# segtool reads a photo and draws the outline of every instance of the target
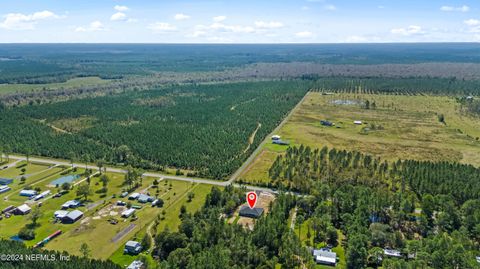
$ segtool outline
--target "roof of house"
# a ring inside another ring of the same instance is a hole
[[[20,193],[21,196],[22,194],[32,196],[37,194],[38,193],[34,190],[21,190]]]
[[[138,193],[133,193],[128,197],[135,199],[136,199],[141,195]]]
[[[24,204],[22,205],[17,207],[17,211],[18,210],[22,212],[27,212],[31,210],[31,209],[28,205]]]
[[[320,249],[315,249],[314,251],[313,249],[313,254],[317,262],[323,262],[335,264],[337,255],[336,253],[331,251]]]
[[[13,179],[4,178],[0,178],[0,184],[5,185],[9,184],[13,182]]]
[[[127,268],[128,269],[141,269],[143,266],[143,262],[136,260],[132,262]]]
[[[384,249],[384,254],[388,256],[399,257],[401,257],[401,252],[399,250],[389,249]]]
[[[10,187],[6,186],[0,185],[0,190],[7,189],[7,188],[10,189]]]
[[[72,220],[75,220],[83,216],[83,212],[82,212],[78,210],[74,210],[70,212],[64,217],[67,218],[68,218]]]
[[[129,216],[135,212],[135,209],[134,208],[130,208],[130,209],[125,210],[120,214],[123,216]]]
[[[54,212],[54,216],[57,218],[64,218],[69,212],[65,210],[59,210]]]
[[[138,201],[141,202],[147,202],[153,199],[153,198],[149,196],[144,194],[140,194],[138,198]]]
[[[239,215],[244,216],[257,218],[261,216],[264,210],[264,209],[259,207],[251,208],[248,206],[244,206],[246,205],[242,206],[239,212]]]
[[[139,242],[135,241],[128,241],[125,245],[125,247],[135,248],[139,246],[140,245],[141,245]]]
[[[76,200],[72,200],[65,202],[62,206],[62,208],[74,206],[78,206],[80,203],[80,201]]]

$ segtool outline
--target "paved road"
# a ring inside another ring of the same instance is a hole
[[[272,135],[277,134],[279,131],[291,117],[304,101],[308,94],[307,92],[305,95],[289,113],[275,129],[266,137],[249,157],[242,165],[230,178],[227,182],[229,183],[233,183],[242,173],[255,159],[262,150],[265,144],[269,142]]]
[[[220,186],[226,186],[232,184],[232,181],[224,181],[204,179],[170,175],[154,172],[145,172],[142,176],[155,177],[162,179],[168,179],[180,181],[190,182]],[[59,166],[72,166],[70,162],[63,161],[44,158],[34,157],[30,157],[29,160],[30,162],[41,163]],[[266,191],[266,192],[277,193],[276,191],[271,189],[259,187],[234,184],[234,186],[239,187],[245,187],[249,190]],[[106,167],[107,172],[121,173],[126,174],[127,170],[119,168],[110,167]],[[88,165],[77,163],[73,163],[73,168],[74,167],[84,168],[86,167],[93,170],[98,170],[98,167],[93,165]],[[10,158],[16,160],[21,161],[26,160],[26,157],[17,155],[10,155]]]

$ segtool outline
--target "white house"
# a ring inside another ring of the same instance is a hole
[[[313,252],[314,259],[317,264],[320,264],[332,266],[336,266],[337,259],[337,255],[336,253],[331,251],[332,250],[324,249],[314,249]]]
[[[122,212],[121,215],[122,217],[127,218],[131,216],[135,211],[135,209],[131,208],[132,209],[128,209]]]
[[[273,140],[280,140],[281,138],[282,137],[278,135],[274,135],[270,138]]]
[[[353,123],[356,125],[361,125],[362,123],[363,122],[359,120],[355,120]]]
[[[398,258],[402,257],[402,255],[400,251],[399,250],[389,249],[384,249],[384,255],[385,255],[389,257],[394,257]]]

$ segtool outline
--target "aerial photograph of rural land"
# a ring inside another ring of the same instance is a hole
[[[0,269],[402,269],[480,269],[480,2],[476,0],[174,0],[1,0],[0,5]]]

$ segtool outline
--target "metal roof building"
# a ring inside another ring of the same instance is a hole
[[[136,254],[135,255],[141,252],[142,248],[141,244],[139,242],[135,241],[129,241],[125,244],[124,253],[132,254]]]
[[[13,179],[4,178],[0,178],[0,185],[7,185],[13,183]]]
[[[329,250],[321,249],[317,250],[313,250],[313,255],[316,263],[326,265],[335,266],[337,261],[337,255],[336,253]]]
[[[34,190],[24,190],[20,191],[19,195],[22,196],[31,197],[36,195],[38,193]]]
[[[62,220],[63,223],[73,223],[79,220],[83,216],[83,212],[82,212],[78,210],[76,210],[69,212]]]
[[[24,204],[22,205],[17,207],[14,212],[16,213],[14,214],[20,215],[24,215],[28,214],[31,210],[31,209],[28,205]]]
[[[246,205],[242,206],[239,212],[239,215],[244,217],[255,218],[259,218],[263,213],[264,209],[262,208],[257,207],[253,208],[253,209],[248,206],[244,206]]]
[[[0,185],[0,193],[3,193],[9,191],[11,188],[7,186]]]

